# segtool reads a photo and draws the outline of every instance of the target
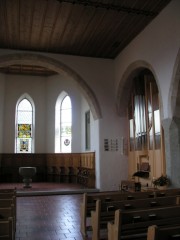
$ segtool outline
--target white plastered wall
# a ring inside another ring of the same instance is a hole
[[[15,126],[15,114],[16,104],[19,98],[25,93],[29,95],[33,99],[35,106],[35,137],[34,135],[35,143],[35,152],[38,153],[46,153],[44,152],[52,153],[54,152],[55,132],[55,107],[56,101],[60,93],[63,91],[67,92],[71,98],[73,111],[72,115],[73,119],[73,132],[74,138],[72,146],[72,152],[81,152],[81,131],[81,114],[83,114],[85,110],[82,107],[82,102],[85,102],[85,100],[81,95],[75,84],[72,80],[67,77],[59,75],[59,74],[52,77],[43,77],[11,75],[4,75],[2,74],[0,82],[2,86],[1,103],[1,129],[8,129],[2,134],[3,138],[3,144],[1,144],[2,151],[0,152],[6,153],[10,153],[14,152]]]

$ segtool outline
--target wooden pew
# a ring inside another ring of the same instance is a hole
[[[16,199],[17,195],[16,188],[14,189],[0,189],[0,199],[14,199],[14,203],[16,206]]]
[[[103,207],[107,208],[112,206],[115,209],[122,209],[126,210],[131,209],[142,209],[154,207],[158,207],[172,205],[179,205],[180,199],[180,195],[174,195],[172,196],[156,197],[152,199],[152,198],[137,199],[131,200],[126,200],[115,202],[117,201],[107,203],[103,203]]]
[[[152,191],[150,192],[140,192],[128,193],[130,192],[123,193],[119,191],[109,191],[107,192],[88,193],[84,193],[83,196],[83,200],[80,207],[81,225],[81,232],[83,236],[86,236],[87,234],[87,230],[91,229],[90,216],[91,218],[91,211],[95,209],[96,205],[96,200],[100,200],[105,202],[114,201],[120,201],[130,199],[135,199],[148,198],[152,198],[157,195],[156,194],[156,193]]]
[[[106,191],[104,192],[88,193],[84,193],[83,196],[83,200],[80,206],[81,225],[81,227],[80,227],[82,235],[86,236],[88,228],[89,229],[91,229],[90,216],[91,218],[91,210],[94,210],[95,208],[95,204],[97,199],[100,199],[105,201],[110,199],[115,196],[118,198],[121,197],[122,193],[119,191]]]
[[[170,240],[176,239],[176,240],[180,239],[180,223],[179,225],[174,226],[160,227],[156,226],[158,225],[153,225],[148,227],[147,238],[147,240],[168,240],[172,239]]]
[[[13,198],[5,199],[0,199],[0,208],[5,208],[12,207],[13,209],[13,217],[15,220],[16,223],[16,204],[15,206],[16,202],[15,200],[14,197]]]
[[[0,208],[0,219],[9,218],[10,217],[14,218],[14,208],[13,210],[14,206],[12,203],[11,206],[2,208]]]
[[[8,203],[11,204],[15,205],[14,206],[14,217],[16,221],[16,211],[17,205],[16,201],[17,201],[16,191],[12,190],[11,192],[9,189],[7,190],[2,189],[5,191],[0,190],[0,207],[8,207]]]
[[[114,232],[120,232],[122,228],[121,224],[127,224],[129,232],[131,225],[135,226],[137,220],[143,220],[140,224],[150,221],[154,220],[161,218],[164,220],[165,217],[166,219],[169,213],[171,217],[178,217],[179,215],[179,221],[180,219],[180,205],[176,206],[176,205],[172,206],[160,207],[151,207],[147,209],[125,210],[118,210],[121,211],[121,220],[118,226],[116,223],[116,219],[114,220],[115,215],[115,211],[101,211],[101,201],[97,199],[96,206],[96,210],[91,212],[91,220],[93,233],[92,234],[92,239],[95,240],[99,240],[100,236],[100,230],[102,229],[106,229],[108,224],[108,237],[112,236],[114,237]],[[107,222],[114,221],[114,223],[109,223]],[[115,240],[115,238],[109,238],[112,240]],[[137,230],[133,227],[133,231]],[[170,212],[170,208],[171,210],[173,212]]]
[[[0,189],[0,193],[11,193],[16,194],[17,189],[15,188],[8,188],[10,189],[7,188],[5,189]]]
[[[12,215],[14,223],[14,232],[16,228],[16,212],[17,204],[16,206],[17,194],[17,189],[15,188],[7,188],[5,189],[0,189],[0,209],[7,208],[11,208],[12,210]]]
[[[13,220],[10,216],[9,218],[4,220],[2,219],[0,219],[0,239],[5,240],[13,240],[15,239],[15,235],[13,229]]]
[[[157,197],[165,196],[180,195],[180,188],[168,188],[164,190],[157,190],[156,193]]]
[[[10,189],[6,188],[7,189],[0,189],[0,194],[8,194],[15,195],[15,197],[17,193],[17,189],[15,188]]]
[[[91,221],[90,219],[91,215],[91,211],[95,209],[95,203],[97,199],[101,199],[100,200],[105,202],[114,201],[118,201],[130,199],[139,199],[146,198],[144,199],[150,198],[168,196],[174,196],[178,194],[179,193],[180,195],[180,189],[178,188],[179,189],[174,189],[160,190],[152,191],[154,190],[143,192],[131,192],[133,193],[127,192],[123,193],[120,191],[114,191],[91,193],[84,193],[83,196],[83,200],[80,207],[81,223],[81,232],[83,236],[87,236],[87,231],[92,229],[91,226]]]
[[[108,240],[133,239],[134,238],[136,239],[141,238],[146,239],[147,235],[147,231],[148,227],[154,224],[161,227],[172,226],[179,224],[180,224],[180,205],[176,206],[170,206],[158,208],[140,210],[136,211],[124,211],[119,209],[115,211],[115,213],[114,222],[108,222]],[[92,240],[99,239],[97,234]]]
[[[14,203],[16,206],[16,202],[17,192],[16,188],[12,188],[14,189],[0,189],[0,199],[6,199],[13,198],[14,199]]]
[[[12,218],[13,220],[13,230],[15,234],[16,228],[16,218],[14,216],[14,210],[15,212],[14,208],[15,208],[14,204],[10,204],[12,205],[8,207],[1,207],[0,210],[0,220],[8,220],[8,218]]]

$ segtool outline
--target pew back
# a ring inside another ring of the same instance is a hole
[[[117,209],[122,209],[127,210],[134,209],[142,209],[155,207],[168,206],[178,205],[180,201],[180,195],[178,196],[159,197],[157,197],[152,199],[150,198],[145,199],[127,200],[118,201],[106,202],[101,203],[101,211],[113,211]]]
[[[130,233],[132,234],[146,232],[149,225],[152,225],[152,221],[158,223],[156,224],[160,224],[167,225],[173,218],[173,221],[180,221],[180,205],[173,205],[175,206],[170,206],[151,208],[146,209],[126,210],[119,210],[120,215],[119,217],[118,226],[114,226],[114,230],[112,230],[113,226],[109,227],[108,231],[112,231],[121,232],[126,233],[126,235]],[[99,240],[100,238],[100,229],[105,228],[107,228],[108,221],[109,222],[114,220],[115,212],[113,211],[106,212],[101,211],[101,201],[97,199],[96,206],[96,210],[91,212],[91,213],[92,231],[93,229],[92,238],[94,240]],[[115,217],[115,221],[116,223],[116,219]],[[114,239],[112,238],[112,240],[116,240]],[[112,225],[112,223],[109,224]],[[112,235],[114,234],[109,234]]]
[[[1,218],[0,223],[0,239],[5,240],[13,240],[15,239],[15,235],[13,229],[13,219],[11,218],[7,218],[9,219],[3,220]]]
[[[108,240],[117,240],[121,239],[122,236],[129,236],[141,234],[141,236],[146,236],[148,227],[154,224],[158,225],[159,226],[167,226],[180,224],[180,207],[179,205],[177,206],[169,206],[161,208],[151,209],[147,209],[136,211],[126,211],[120,210],[120,209],[115,211],[115,216],[114,223],[110,222],[108,222]]]
[[[180,225],[175,226],[159,227],[156,225],[151,225],[153,226],[149,226],[148,229],[147,236],[147,240],[168,240],[172,239],[170,240],[180,239]]]
[[[13,216],[16,222],[16,201],[14,197],[13,198],[5,199],[0,199],[0,208],[5,208],[12,207],[13,209]]]
[[[91,211],[95,209],[95,205],[96,200],[100,200],[103,202],[108,202],[123,201],[137,199],[144,199],[161,197],[168,196],[174,196],[180,194],[180,189],[178,188],[176,189],[158,190],[156,189],[148,191],[142,192],[129,192],[113,191],[102,192],[90,193],[84,193],[83,196],[83,200],[81,204],[81,208],[80,212],[81,216],[81,232],[85,237],[87,234],[87,229],[91,229],[91,220],[90,222]]]

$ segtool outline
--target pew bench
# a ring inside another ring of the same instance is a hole
[[[156,226],[158,225],[153,225],[148,227],[147,238],[147,240],[174,240],[172,239],[176,240],[180,239],[180,223],[179,225],[174,226],[160,227]]]
[[[141,192],[127,193],[129,192],[123,193],[119,191],[108,191],[108,192],[88,193],[84,193],[83,196],[83,200],[80,207],[81,225],[81,232],[83,236],[86,236],[87,234],[87,230],[91,229],[91,224],[90,219],[91,215],[91,211],[95,209],[96,207],[96,201],[99,200],[103,201],[104,202],[108,202],[119,201],[136,199],[149,198],[153,198],[156,196],[155,192]]]
[[[12,193],[16,195],[16,193],[17,189],[15,188],[6,188],[4,189],[0,189],[0,193]]]
[[[10,216],[8,219],[3,219],[5,220],[0,219],[0,239],[5,240],[15,240],[15,236],[13,228],[14,228],[13,225],[13,220]]]
[[[95,209],[96,204],[96,200],[100,200],[104,202],[121,201],[137,199],[162,197],[167,196],[175,196],[179,194],[180,194],[180,188],[175,189],[157,190],[157,188],[154,192],[153,190],[141,192],[128,192],[114,191],[110,191],[91,193],[84,193],[83,196],[83,200],[80,207],[81,225],[80,229],[83,236],[87,236],[87,231],[92,229],[91,221],[90,216],[91,218],[91,211]]]
[[[139,209],[146,209],[154,207],[162,207],[167,206],[180,205],[180,195],[176,196],[160,197],[152,198],[154,199],[149,198],[145,199],[125,200],[120,201],[104,202],[100,202],[101,204],[101,211],[114,211],[118,209],[126,210]],[[97,208],[93,209],[96,210],[96,209]]]
[[[16,202],[15,200],[14,197],[13,198],[5,199],[0,199],[0,208],[5,208],[12,207],[13,209],[13,217],[15,220],[16,223],[16,204],[15,206]]]
[[[81,225],[81,227],[80,227],[82,235],[85,236],[87,235],[87,230],[91,229],[90,216],[91,218],[91,211],[95,209],[96,204],[96,200],[99,199],[106,201],[107,201],[111,200],[112,196],[114,196],[113,197],[117,195],[118,198],[123,194],[119,191],[106,191],[104,192],[88,193],[84,193],[83,196],[83,200],[80,206]]]
[[[0,221],[10,219],[8,218],[12,218],[13,222],[13,230],[15,234],[16,228],[16,219],[14,215],[15,210],[14,209],[15,207],[12,203],[11,206],[7,207],[3,207],[5,208],[1,207],[0,210]]]
[[[151,208],[146,209],[130,210],[115,210],[120,212],[120,217],[119,215],[120,222],[116,221],[115,216],[115,211],[113,211],[105,212],[101,211],[101,201],[97,199],[96,206],[96,210],[91,212],[92,234],[92,239],[95,240],[99,240],[100,238],[100,230],[103,229],[107,229],[108,226],[108,232],[109,240],[118,240],[121,238],[114,238],[114,237],[114,232],[121,232],[123,228],[123,233],[127,232],[130,233],[134,234],[138,233],[146,233],[147,231],[147,226],[152,225],[152,221],[162,221],[163,225],[164,224],[170,223],[169,222],[168,218],[178,218],[178,222],[180,219],[180,206],[171,206]],[[110,238],[110,236],[113,236],[113,238]],[[114,221],[114,223],[111,222]]]
[[[0,239],[9,239],[13,240],[15,239],[16,225],[16,188],[12,189],[0,189],[0,229]]]
[[[119,209],[115,211],[115,215],[114,220],[113,222],[108,222],[108,240],[112,240],[129,239],[138,238],[138,234],[139,235],[139,239],[143,237],[143,239],[147,237],[147,233],[148,227],[154,224],[158,226],[164,227],[167,226],[180,224],[180,207],[179,205],[177,206],[170,206],[158,208],[140,210],[136,211],[124,211]],[[99,235],[96,235],[92,240],[99,239]]]
[[[0,199],[13,199],[13,203],[16,207],[16,197],[17,199],[16,194],[12,193],[14,192],[10,192],[4,193],[6,192],[2,193],[0,191]]]

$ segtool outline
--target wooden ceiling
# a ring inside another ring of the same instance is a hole
[[[1,23],[0,40],[0,48],[36,51],[52,53],[68,54],[72,55],[92,57],[114,59],[131,41],[138,34],[148,25],[171,0],[0,0],[0,19]]]

